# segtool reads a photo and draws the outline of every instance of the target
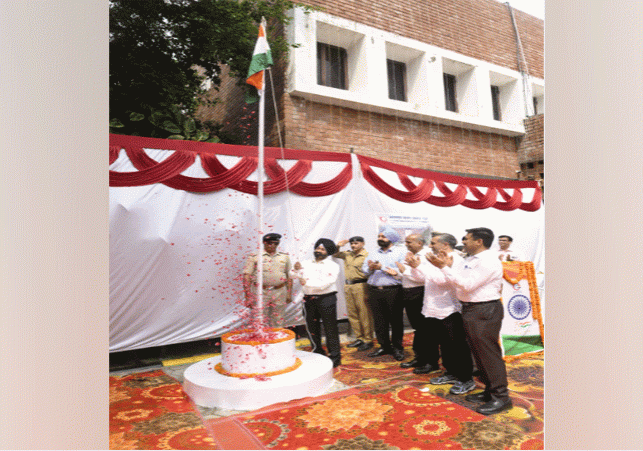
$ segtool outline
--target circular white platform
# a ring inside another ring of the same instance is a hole
[[[270,377],[270,380],[260,381],[253,379],[241,379],[223,375],[214,370],[214,366],[221,361],[221,356],[216,356],[196,363],[187,368],[184,373],[184,390],[197,405],[208,407],[218,407],[237,410],[253,410],[276,403],[324,394],[329,389],[333,382],[333,364],[329,358],[321,355],[297,350],[294,355],[301,360],[302,364],[297,370],[284,374]]]

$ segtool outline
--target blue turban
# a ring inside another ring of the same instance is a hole
[[[393,243],[396,243],[401,240],[400,236],[395,230],[388,226],[387,226],[382,229],[380,233],[384,234],[384,235],[387,239]]]

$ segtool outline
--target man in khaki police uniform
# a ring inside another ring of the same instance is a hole
[[[292,266],[288,254],[276,251],[282,235],[274,233],[270,233],[263,236],[264,251],[262,255],[263,265],[263,311],[264,325],[270,327],[283,327],[284,323],[286,305],[292,301],[292,281],[288,276]],[[248,307],[254,308],[256,300],[257,270],[257,254],[252,254],[247,260],[243,272],[243,284]]]
[[[344,266],[345,284],[344,288],[348,319],[352,330],[355,335],[356,340],[348,345],[348,347],[355,347],[360,351],[365,351],[373,347],[374,328],[372,315],[366,303],[366,284],[367,278],[361,268],[368,254],[364,247],[364,238],[360,236],[354,236],[347,240],[342,240],[337,243],[338,249],[350,242],[351,251],[339,251],[332,256],[344,260]]]

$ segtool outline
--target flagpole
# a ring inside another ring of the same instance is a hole
[[[265,99],[265,85],[264,89],[259,92],[259,109],[258,146],[258,219],[259,223],[258,228],[259,234],[258,271],[257,304],[258,324],[260,329],[264,330],[263,303],[263,253],[262,249],[263,241],[263,212],[264,190],[263,177],[264,179],[264,121]]]
[[[258,242],[258,255],[260,264],[258,265],[257,310],[257,319],[258,327],[262,332],[265,328],[263,289],[263,230],[264,190],[264,134],[265,98],[265,89],[266,69],[264,68],[261,78],[261,89],[258,89],[259,99],[258,130],[258,219],[259,223],[258,228],[259,233]],[[261,27],[265,40],[266,32],[266,22],[264,17],[261,18]]]
[[[263,279],[263,225],[264,181],[264,139],[265,83],[265,72],[272,63],[272,58],[266,36],[266,19],[262,17],[261,23],[259,29],[259,34],[248,73],[247,83],[255,87],[259,95],[259,99],[258,160],[258,166],[257,170],[258,184],[258,228],[257,281],[257,299],[255,311],[255,321],[251,321],[257,325],[257,329],[261,332],[265,329],[264,324],[265,320],[264,316]]]

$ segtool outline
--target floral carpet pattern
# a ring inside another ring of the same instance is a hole
[[[110,449],[409,449],[544,449],[543,354],[529,354],[507,362],[510,393],[514,408],[488,418],[475,412],[475,405],[448,393],[450,385],[429,385],[429,379],[441,374],[416,375],[389,356],[369,358],[366,353],[342,347],[342,366],[335,369],[334,378],[351,388],[318,397],[292,401],[237,415],[203,421],[177,381],[160,370],[123,376],[110,376]],[[412,357],[411,345],[412,333],[405,336],[405,350],[408,360]]]
[[[535,354],[526,354],[517,358],[507,359],[507,368],[510,394],[514,408],[489,417],[483,424],[491,422],[511,427],[527,438],[518,449],[544,449],[543,427],[544,423],[544,369],[543,352]],[[399,362],[390,355],[373,358],[366,357],[370,351],[359,352],[354,348],[342,348],[342,365],[335,370],[334,378],[349,386],[362,388],[371,393],[386,393],[393,390],[401,384],[427,391],[437,396],[471,410],[475,410],[476,404],[468,402],[461,396],[449,394],[450,385],[430,385],[428,380],[443,373],[437,372],[426,375],[414,375],[411,369],[402,369]],[[414,355],[411,348],[413,334],[404,334],[404,348],[407,361]],[[483,389],[483,384],[476,380],[479,389]]]
[[[346,397],[339,394],[334,398],[302,405],[290,406],[264,413],[251,413],[240,415],[239,419],[248,430],[260,439],[267,449],[516,449],[524,449],[522,445],[529,445],[530,438],[510,425],[499,423],[429,392],[423,392],[412,386],[401,384],[386,392],[374,392],[370,390]]]
[[[110,449],[217,449],[212,438],[205,428],[199,415],[195,412],[189,399],[175,379],[168,376],[161,370],[132,374],[124,377],[109,377],[110,427]]]

